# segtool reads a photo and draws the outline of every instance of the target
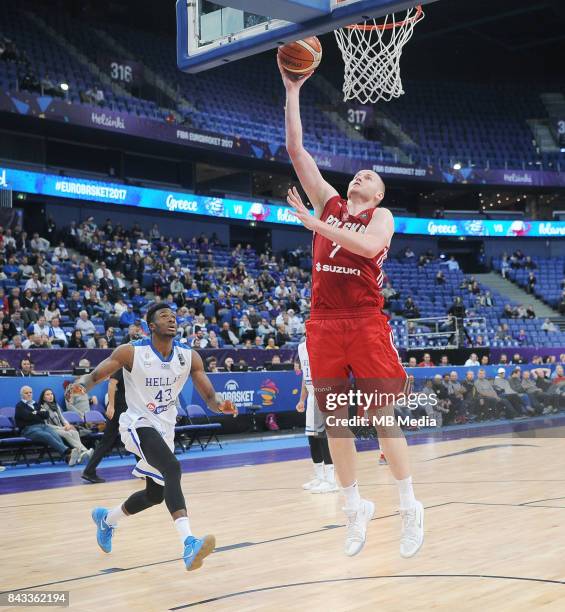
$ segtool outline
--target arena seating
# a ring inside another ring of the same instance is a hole
[[[212,240],[202,239],[183,242],[150,240],[142,233],[137,235],[139,251],[143,254],[143,267],[131,253],[124,258],[123,248],[128,239],[134,239],[131,231],[111,237],[85,221],[80,228],[76,246],[87,257],[86,277],[90,278],[88,286],[93,282],[92,274],[104,258],[110,270],[123,269],[127,280],[121,295],[133,306],[133,322],[142,317],[153,291],[158,291],[165,300],[170,291],[171,275],[182,277],[184,284],[184,304],[195,309],[194,315],[182,314],[191,324],[186,333],[187,341],[192,342],[195,336],[192,327],[195,315],[203,313],[207,331],[213,331],[219,336],[221,326],[227,321],[236,333],[245,310],[253,303],[258,315],[272,322],[290,307],[297,310],[303,319],[309,312],[309,257],[305,252],[293,254],[293,262],[301,267],[290,267],[288,261],[282,263],[248,248],[231,249]],[[479,293],[475,294],[466,288],[470,280],[459,270],[449,270],[444,260],[432,258],[420,263],[417,258],[391,257],[385,263],[386,277],[398,294],[389,303],[396,343],[401,348],[412,349],[447,346],[450,334],[430,340],[415,336],[408,337],[404,306],[407,298],[412,297],[420,314],[409,318],[445,318],[456,297],[461,295],[466,312],[466,346],[513,347],[527,346],[552,347],[565,345],[565,334],[559,331],[543,331],[541,318],[505,318],[504,308],[509,302],[500,294],[492,293],[492,306],[484,305],[485,288],[479,286]],[[123,340],[127,324],[121,326],[113,305],[102,305],[85,300],[84,282],[77,278],[79,261],[76,255],[69,261],[54,260],[53,244],[46,254],[45,272],[55,271],[68,292],[67,298],[59,301],[62,328],[69,337],[75,328],[78,310],[86,307],[97,334],[102,336],[110,325],[114,328],[117,343]],[[7,296],[16,287],[20,288],[22,298],[27,280],[13,265],[4,266],[6,273],[0,282]],[[563,259],[546,263],[553,271],[540,277],[539,287],[558,287],[558,267],[563,271]],[[264,293],[262,302],[257,297],[257,277],[266,269],[275,284]],[[274,291],[281,280],[285,280],[295,293],[289,297],[278,298]],[[54,294],[46,290],[35,295],[42,313]],[[238,264],[242,265],[248,278],[245,284],[237,280],[232,271]],[[295,347],[303,335],[298,330],[286,342],[287,349]],[[29,251],[16,253],[16,265],[20,265]],[[411,332],[425,331],[429,328],[419,322]],[[440,269],[444,276],[444,284],[437,284],[435,280]],[[73,294],[79,290],[78,304],[72,306]],[[191,294],[190,285],[195,280],[197,288],[195,294]],[[508,326],[505,330],[498,329],[501,324]],[[524,338],[518,335],[523,328]]]
[[[409,94],[387,105],[382,110],[398,124],[416,144],[398,146],[417,165],[436,164],[446,168],[456,161],[482,168],[537,168],[556,169],[565,159],[562,153],[541,153],[536,147],[527,119],[548,117],[539,95],[546,89],[531,87],[527,89],[509,84],[487,85],[406,80],[405,87]],[[283,91],[275,62],[265,62],[262,56],[196,75],[182,74],[176,67],[174,40],[106,23],[89,23],[34,6],[33,10],[65,40],[70,42],[95,65],[104,48],[104,41],[95,32],[102,30],[179,93],[189,105],[178,102],[176,109],[187,125],[207,130],[269,142],[274,149],[284,145]],[[0,33],[13,39],[29,59],[31,71],[40,79],[48,73],[55,83],[66,82],[71,86],[67,97],[72,103],[80,103],[79,93],[95,86],[104,88],[104,100],[99,106],[164,121],[171,113],[170,108],[160,108],[155,102],[116,92],[100,84],[98,76],[43,33],[23,9],[8,6],[4,8]],[[332,109],[332,99],[310,84],[303,91],[304,142],[308,149],[319,154],[335,154],[389,162],[398,161],[390,149],[378,141],[352,140],[322,111]],[[22,66],[13,61],[0,61],[0,88],[14,92],[18,76],[22,80]],[[107,47],[108,55],[115,56],[117,50]]]
[[[528,280],[530,272],[534,274],[536,281],[533,292],[536,297],[545,302],[553,308],[557,309],[563,294],[563,282],[565,279],[565,257],[542,258],[533,256],[531,259],[536,268],[531,269],[521,266],[513,267],[511,264],[506,273],[507,277],[521,287],[528,288]],[[498,271],[502,271],[502,258],[495,258],[493,261],[493,267]]]

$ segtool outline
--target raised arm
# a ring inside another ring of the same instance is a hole
[[[300,113],[300,89],[311,74],[299,80],[295,80],[288,75],[279,63],[279,67],[286,92],[285,120],[286,134],[286,147],[295,171],[302,186],[314,208],[315,216],[319,218],[327,201],[338,193],[322,176],[314,159],[303,146],[303,134]]]
[[[221,396],[215,392],[209,378],[205,372],[202,359],[198,353],[193,350],[192,354],[191,375],[194,386],[209,408],[214,412],[222,414],[231,414],[235,417],[239,412],[232,402],[228,400],[223,400]]]
[[[295,187],[294,188],[288,192],[287,202],[293,207],[295,216],[303,223],[306,228],[321,235],[354,254],[369,258],[373,258],[385,248],[389,246],[394,232],[394,219],[392,214],[388,209],[380,208],[376,209],[370,222],[367,226],[365,233],[359,233],[346,228],[338,228],[311,217],[303,203]]]
[[[89,374],[82,376],[69,386],[65,395],[66,397],[75,394],[79,394],[87,392],[92,388],[101,382],[107,379],[120,368],[125,367],[129,370],[133,367],[134,347],[128,344],[117,347],[109,357],[103,361]]]

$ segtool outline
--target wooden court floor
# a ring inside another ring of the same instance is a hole
[[[377,465],[375,451],[359,454],[361,494],[377,502],[377,514],[369,528],[367,545],[359,556],[347,559],[342,552],[345,533],[340,495],[311,495],[299,487],[309,476],[309,463],[303,460],[187,474],[182,477],[193,529],[197,535],[215,532],[219,548],[198,572],[185,572],[178,538],[164,505],[123,521],[114,539],[114,553],[105,556],[96,545],[90,511],[94,505],[115,505],[143,484],[135,480],[91,486],[81,486],[0,496],[2,543],[1,590],[29,587],[70,590],[70,609],[80,611],[227,610],[252,611],[451,610],[565,610],[565,441],[560,437],[482,437],[410,447],[417,495],[426,505],[426,540],[418,556],[406,561],[398,553],[399,524],[396,490],[387,467]]]

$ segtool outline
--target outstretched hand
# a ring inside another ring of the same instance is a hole
[[[293,208],[292,213],[306,228],[314,231],[319,222],[319,220],[306,208],[296,187],[293,187],[288,190],[287,201],[289,205]]]
[[[84,386],[80,382],[76,381],[69,384],[66,389],[64,396],[67,401],[71,401],[74,396],[86,394],[86,390]]]
[[[313,71],[308,74],[304,75],[294,75],[286,70],[282,65],[278,56],[277,57],[277,62],[282,78],[284,86],[287,91],[299,91],[303,84],[313,75]]]
[[[238,409],[232,401],[228,400],[224,400],[219,406],[219,411],[223,414],[229,415],[230,414],[234,417],[238,417]]]

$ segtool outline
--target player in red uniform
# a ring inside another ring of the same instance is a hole
[[[356,450],[352,433],[339,419],[347,414],[347,407],[330,414],[335,407],[335,394],[348,390],[350,376],[354,377],[357,390],[398,396],[406,390],[407,377],[394,344],[387,316],[382,312],[383,300],[380,291],[383,279],[382,265],[386,258],[394,231],[394,220],[390,211],[379,206],[385,195],[385,186],[379,175],[371,170],[362,170],[350,181],[346,200],[324,180],[313,158],[303,146],[299,93],[308,76],[298,81],[291,79],[279,65],[286,90],[286,147],[298,178],[314,209],[313,217],[304,205],[296,189],[289,190],[288,201],[305,227],[313,232],[312,306],[307,339],[313,383],[319,407],[327,412],[326,424],[332,457],[345,498],[345,511],[347,518],[346,554],[351,556],[360,552],[365,543],[367,527],[375,511],[374,503],[361,498],[356,480]],[[400,555],[411,558],[423,544],[424,506],[414,497],[406,440],[400,428],[373,421],[372,416],[394,416],[393,404],[376,402],[358,407],[360,412],[371,416],[392,473],[398,485],[402,523]]]

